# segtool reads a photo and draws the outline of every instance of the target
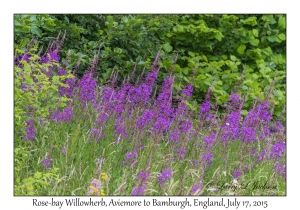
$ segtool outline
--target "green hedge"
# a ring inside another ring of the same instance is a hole
[[[178,60],[175,67],[176,81],[175,88],[180,89],[187,83],[192,83],[195,89],[193,97],[199,104],[214,81],[214,99],[222,104],[228,100],[228,96],[240,79],[245,63],[246,69],[239,91],[249,96],[245,106],[248,110],[251,107],[254,99],[258,97],[264,99],[269,90],[273,80],[275,79],[275,84],[271,99],[275,105],[274,113],[279,116],[285,104],[286,76],[286,16],[282,14],[269,15],[223,15],[219,14],[215,15],[94,15],[56,15],[15,15],[15,49],[24,49],[26,45],[35,35],[38,39],[33,41],[41,45],[44,52],[53,39],[58,35],[59,31],[66,32],[66,36],[61,55],[63,65],[73,68],[80,61],[79,75],[85,71],[100,47],[101,47],[99,70],[99,82],[104,83],[109,77],[113,69],[119,71],[120,79],[132,71],[133,67],[137,63],[137,75],[141,72],[144,66],[149,67],[159,49],[161,50],[160,64],[161,68],[160,79],[169,73],[174,59],[178,52]],[[200,61],[194,76],[191,76],[199,59]]]

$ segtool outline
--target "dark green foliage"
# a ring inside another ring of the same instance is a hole
[[[180,89],[187,83],[192,83],[195,89],[193,97],[200,104],[208,88],[214,81],[213,98],[222,104],[228,100],[228,96],[240,80],[245,63],[246,69],[238,91],[249,96],[245,106],[249,110],[257,96],[264,100],[275,78],[275,84],[271,96],[275,105],[274,114],[279,116],[285,105],[286,49],[286,16],[281,14],[273,15],[240,15],[207,15],[106,15],[74,15],[70,14],[64,15],[15,15],[15,48],[22,49],[34,36],[39,38],[32,41],[42,43],[44,52],[52,40],[57,36],[60,31],[66,31],[66,36],[61,54],[63,59],[62,63],[70,68],[74,68],[81,61],[77,72],[80,76],[88,67],[97,51],[101,47],[98,75],[99,82],[105,83],[111,74],[113,69],[119,71],[119,82],[137,65],[136,75],[140,74],[146,64],[147,69],[159,49],[161,50],[160,67],[161,65],[160,81],[170,72],[174,58],[178,52],[178,59],[174,71],[176,78],[175,88]],[[191,76],[199,59],[199,64],[195,74]]]
[[[274,111],[277,116],[285,104],[285,96],[286,48],[285,43],[286,35],[285,21],[286,23],[285,15],[183,15],[178,22],[169,33],[164,36],[168,38],[168,42],[175,50],[182,50],[185,52],[179,58],[176,74],[185,81],[192,82],[196,90],[200,94],[196,98],[203,98],[205,91],[216,80],[214,87],[214,95],[218,100],[220,105],[227,101],[228,96],[240,79],[243,68],[243,64],[246,64],[246,69],[243,81],[241,85],[241,91],[248,94],[249,101],[246,105],[247,108],[251,108],[253,99],[259,97],[263,99],[269,90],[273,80],[275,79],[274,97],[273,102],[277,105]],[[190,76],[199,58],[200,63],[196,73],[196,78],[192,80]]]

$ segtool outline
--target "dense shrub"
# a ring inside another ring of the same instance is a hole
[[[73,15],[15,15],[15,38],[16,46],[21,49],[35,35],[39,37],[39,42],[43,43],[46,48],[60,30],[65,30],[68,36],[61,54],[64,66],[71,68],[77,66],[79,75],[83,74],[97,50],[101,46],[98,80],[102,83],[106,82],[113,70],[119,71],[119,82],[132,70],[134,65],[137,64],[136,73],[141,73],[144,65],[149,68],[150,63],[158,49],[162,49],[160,64],[162,73],[159,77],[159,84],[163,82],[163,77],[167,75],[175,56],[175,52],[179,53],[174,72],[176,76],[175,83],[175,88],[182,89],[185,84],[191,82],[195,89],[194,98],[199,104],[209,86],[215,81],[213,97],[221,104],[227,101],[230,93],[236,83],[241,77],[244,65],[246,65],[240,90],[244,93],[249,93],[249,101],[245,105],[246,111],[250,108],[255,98],[259,97],[263,99],[259,92],[270,91],[271,84],[275,79],[275,84],[272,95],[275,106],[274,112],[278,117],[285,106],[286,48],[285,44],[286,24],[285,15],[167,15]],[[199,65],[194,74],[195,80],[190,76],[193,72],[195,65],[200,58]]]
[[[14,71],[14,106],[15,104],[14,112],[15,132],[25,134],[24,124],[27,125],[25,140],[28,140],[35,137],[35,133],[34,124],[40,123],[50,115],[52,111],[61,109],[66,106],[66,102],[72,100],[65,94],[60,94],[66,89],[70,88],[69,83],[65,84],[65,81],[70,81],[74,77],[71,72],[60,67],[57,47],[49,50],[45,55],[41,57],[36,54],[37,46],[36,46],[26,53],[19,50],[16,51]],[[37,116],[41,121],[36,121]]]

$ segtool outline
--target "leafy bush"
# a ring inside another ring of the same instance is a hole
[[[58,179],[58,174],[57,176],[58,168],[53,168],[49,171],[45,173],[41,172],[35,172],[34,175],[27,178],[21,179],[25,176],[20,173],[25,169],[22,168],[26,167],[26,162],[27,162],[30,155],[30,154],[27,149],[28,148],[19,147],[14,149],[14,166],[15,166],[14,170],[15,174],[14,185],[14,195],[19,196],[45,195],[49,195],[49,191],[53,190],[52,189],[53,182],[55,183]]]
[[[65,30],[68,36],[61,53],[63,66],[70,68],[78,67],[77,72],[81,76],[92,61],[92,57],[101,46],[98,80],[103,84],[107,81],[113,70],[119,71],[119,83],[132,69],[137,64],[136,73],[140,74],[145,64],[148,69],[158,49],[162,49],[160,65],[162,69],[158,80],[160,85],[168,73],[175,56],[175,52],[179,53],[177,64],[174,72],[176,76],[175,87],[179,90],[187,83],[192,82],[195,89],[194,99],[200,104],[206,90],[215,80],[213,97],[221,104],[228,101],[228,97],[237,81],[241,79],[242,72],[246,64],[240,91],[244,93],[249,93],[249,101],[245,105],[245,109],[249,109],[257,96],[264,99],[260,92],[268,92],[274,79],[275,83],[273,92],[275,107],[274,112],[278,117],[285,106],[286,48],[285,44],[286,34],[286,19],[284,15],[170,15],[68,15],[15,15],[16,46],[21,49],[35,35],[40,36],[40,42],[47,46],[60,30]],[[200,58],[200,62],[193,77],[189,76],[193,73],[194,66]]]
[[[249,109],[254,101],[257,97],[264,98],[261,92],[268,92],[273,81],[275,79],[274,96],[273,102],[276,106],[274,112],[278,117],[285,105],[285,94],[286,60],[285,56],[286,48],[285,43],[286,35],[286,22],[285,15],[183,15],[178,22],[169,33],[165,34],[165,39],[172,49],[179,50],[184,50],[184,55],[179,56],[178,65],[175,72],[176,76],[187,82],[192,82],[195,88],[196,93],[195,97],[203,97],[207,88],[215,81],[214,88],[214,97],[221,104],[227,101],[230,91],[234,90],[234,86],[241,77],[243,69],[245,69],[240,91],[243,93],[249,93],[249,102],[245,103],[245,108]],[[199,66],[195,72],[195,77],[194,81],[189,75],[193,74],[193,69],[200,58]],[[166,69],[170,68],[170,61],[169,66],[165,65]],[[246,67],[242,66],[246,63]]]
[[[35,53],[37,50],[37,46],[28,52],[24,52],[20,50],[17,50],[14,72],[14,98],[15,110],[14,108],[15,116],[15,132],[19,132],[24,133],[24,130],[21,130],[25,123],[29,124],[30,121],[37,118],[37,115],[41,120],[48,118],[50,110],[55,110],[63,108],[70,99],[66,96],[60,97],[59,90],[63,87],[68,87],[68,85],[64,83],[66,80],[75,77],[69,72],[64,75],[59,75],[58,72],[63,70],[58,63],[57,56],[55,51],[51,51],[41,58]]]

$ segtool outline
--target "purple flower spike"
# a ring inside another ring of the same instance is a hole
[[[181,132],[186,132],[192,128],[192,121],[187,120],[183,120],[185,121],[182,121],[180,126]]]
[[[182,95],[188,96],[187,97],[189,100],[192,95],[193,89],[192,85],[187,85],[187,87],[186,85],[182,91]]]
[[[50,166],[52,162],[52,159],[51,158],[47,158],[43,160],[42,161],[42,165],[45,166],[46,170],[49,170]]]
[[[278,142],[274,144],[271,149],[270,153],[270,157],[275,159],[279,159],[280,158],[284,155],[285,147],[286,146],[284,142]]]
[[[278,176],[281,176],[285,181],[286,179],[286,167],[284,165],[277,163],[276,164],[275,171],[277,172]]]
[[[175,128],[174,130],[170,132],[168,139],[170,141],[174,141],[175,144],[178,144],[180,139],[180,134],[178,130],[178,129]]]
[[[204,114],[210,111],[211,107],[212,106],[210,102],[203,102],[201,106],[200,107],[200,113],[203,114]]]
[[[171,180],[172,176],[172,170],[168,169],[164,169],[163,171],[157,179],[157,181],[160,185],[161,186],[163,187],[165,185],[166,181]]]
[[[70,87],[59,87],[59,90],[60,96],[64,96],[64,95],[68,97],[68,98],[72,98],[73,96],[73,92],[77,78],[75,77],[71,78],[70,78],[65,81],[65,85],[66,84]]]
[[[207,153],[209,154],[204,154],[201,160],[204,162],[206,166],[210,167],[212,163],[213,159],[213,154],[211,154]]]
[[[259,162],[261,162],[265,159],[265,155],[267,154],[267,151],[265,150],[263,151],[258,155],[257,160]]]
[[[82,103],[91,102],[95,102],[96,98],[96,95],[97,81],[92,79],[93,74],[91,73],[86,73],[83,77],[78,83],[78,87],[79,86],[81,91],[80,94],[80,98],[82,102]]]
[[[36,138],[36,134],[35,136],[36,130],[34,128],[34,124],[32,120],[28,121],[25,122],[27,123],[26,134],[27,134],[24,138],[24,140],[29,140],[35,138]]]
[[[63,122],[72,122],[73,118],[74,120],[74,115],[73,111],[71,107],[67,107],[65,108],[64,108],[62,112],[59,112],[59,110],[54,110],[50,118],[52,120],[56,122],[56,123]]]
[[[147,187],[142,187],[138,188],[134,188],[131,195],[133,196],[137,196],[141,195],[144,196],[144,192],[146,188]]]
[[[187,150],[186,148],[180,148],[176,150],[176,155],[177,153],[176,158],[179,156],[179,159],[182,160],[185,158]]]
[[[137,180],[141,180],[142,183],[145,183],[149,177],[150,175],[149,171],[143,171],[145,172],[140,172],[139,177],[138,175]]]
[[[64,147],[62,147],[62,153],[64,156],[66,152],[66,148]]]
[[[192,192],[194,193],[199,192],[199,194],[202,190],[202,188],[200,184],[194,184],[192,188]]]
[[[210,136],[204,138],[203,142],[205,146],[205,147],[209,149],[213,147],[214,142],[216,134],[217,133],[214,133],[210,134]]]
[[[242,173],[238,170],[237,170],[233,172],[233,176],[235,179],[239,179],[241,177]]]

